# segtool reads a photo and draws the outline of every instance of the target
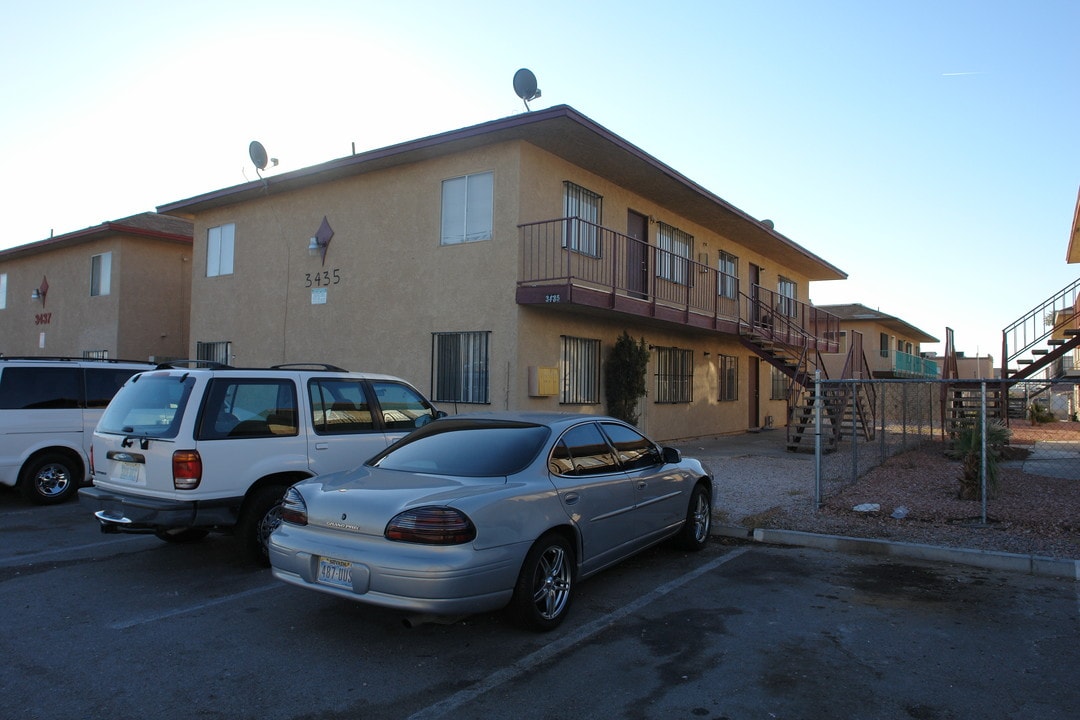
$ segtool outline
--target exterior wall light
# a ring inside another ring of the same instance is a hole
[[[33,300],[41,300],[43,307],[45,304],[46,298],[49,287],[46,277],[44,277],[40,286],[32,291],[31,298]]]
[[[320,226],[315,235],[311,237],[308,246],[308,253],[313,256],[320,255],[322,263],[325,266],[325,258],[328,246],[334,234],[334,232],[330,226],[325,215]]]

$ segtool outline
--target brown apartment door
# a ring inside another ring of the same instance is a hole
[[[760,370],[760,360],[756,357],[750,357],[748,364],[748,428],[753,429],[760,427],[760,417],[759,413],[760,399],[760,384],[759,380]]]
[[[627,234],[630,239],[627,243],[626,256],[626,290],[632,297],[646,298],[648,287],[648,218],[644,215],[628,209],[627,224]]]

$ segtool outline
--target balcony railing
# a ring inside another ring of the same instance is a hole
[[[755,285],[743,290],[740,279],[671,250],[663,249],[605,227],[575,218],[563,218],[520,225],[521,243],[518,301],[524,303],[563,303],[599,307],[732,333],[775,336],[790,344],[809,345],[823,352],[836,352],[839,342],[839,318],[808,304]]]
[[[908,377],[931,378],[937,378],[941,376],[941,370],[936,362],[908,353],[900,351],[895,351],[894,366],[894,372],[898,375]]]

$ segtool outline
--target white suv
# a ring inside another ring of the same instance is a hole
[[[183,367],[186,362],[134,376],[118,393],[102,417],[94,434],[91,459],[94,487],[80,490],[80,501],[93,508],[104,532],[152,532],[169,543],[199,540],[211,531],[235,531],[252,560],[266,563],[266,539],[278,523],[279,499],[291,484],[311,476],[355,467],[415,428],[443,415],[414,387],[394,376],[348,372],[332,366],[307,364],[258,369],[237,369],[223,366]]]
[[[74,497],[78,486],[89,481],[89,449],[93,431],[106,406],[116,392],[132,374],[154,368],[155,364],[127,361],[89,360],[53,357],[0,357],[0,485],[17,486],[27,499],[40,504],[54,504]]]

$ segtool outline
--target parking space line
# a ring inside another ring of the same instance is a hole
[[[74,552],[101,547],[108,545],[114,546],[123,543],[139,541],[145,541],[148,536],[130,536],[76,546],[56,548],[25,555],[18,555],[4,558],[0,558],[0,567],[9,567],[31,563],[57,555],[67,556]]]
[[[751,548],[740,548],[718,558],[658,587],[649,593],[626,605],[583,626],[577,630],[549,644],[509,666],[494,673],[485,679],[411,715],[408,720],[423,720],[440,717],[457,710],[462,706],[497,687],[518,677],[560,653],[594,636],[617,621],[720,566],[745,554]]]
[[[108,626],[110,629],[121,630],[176,616],[190,613],[267,591],[271,589],[286,587],[283,583],[275,582],[193,605],[131,619],[115,623]]]

